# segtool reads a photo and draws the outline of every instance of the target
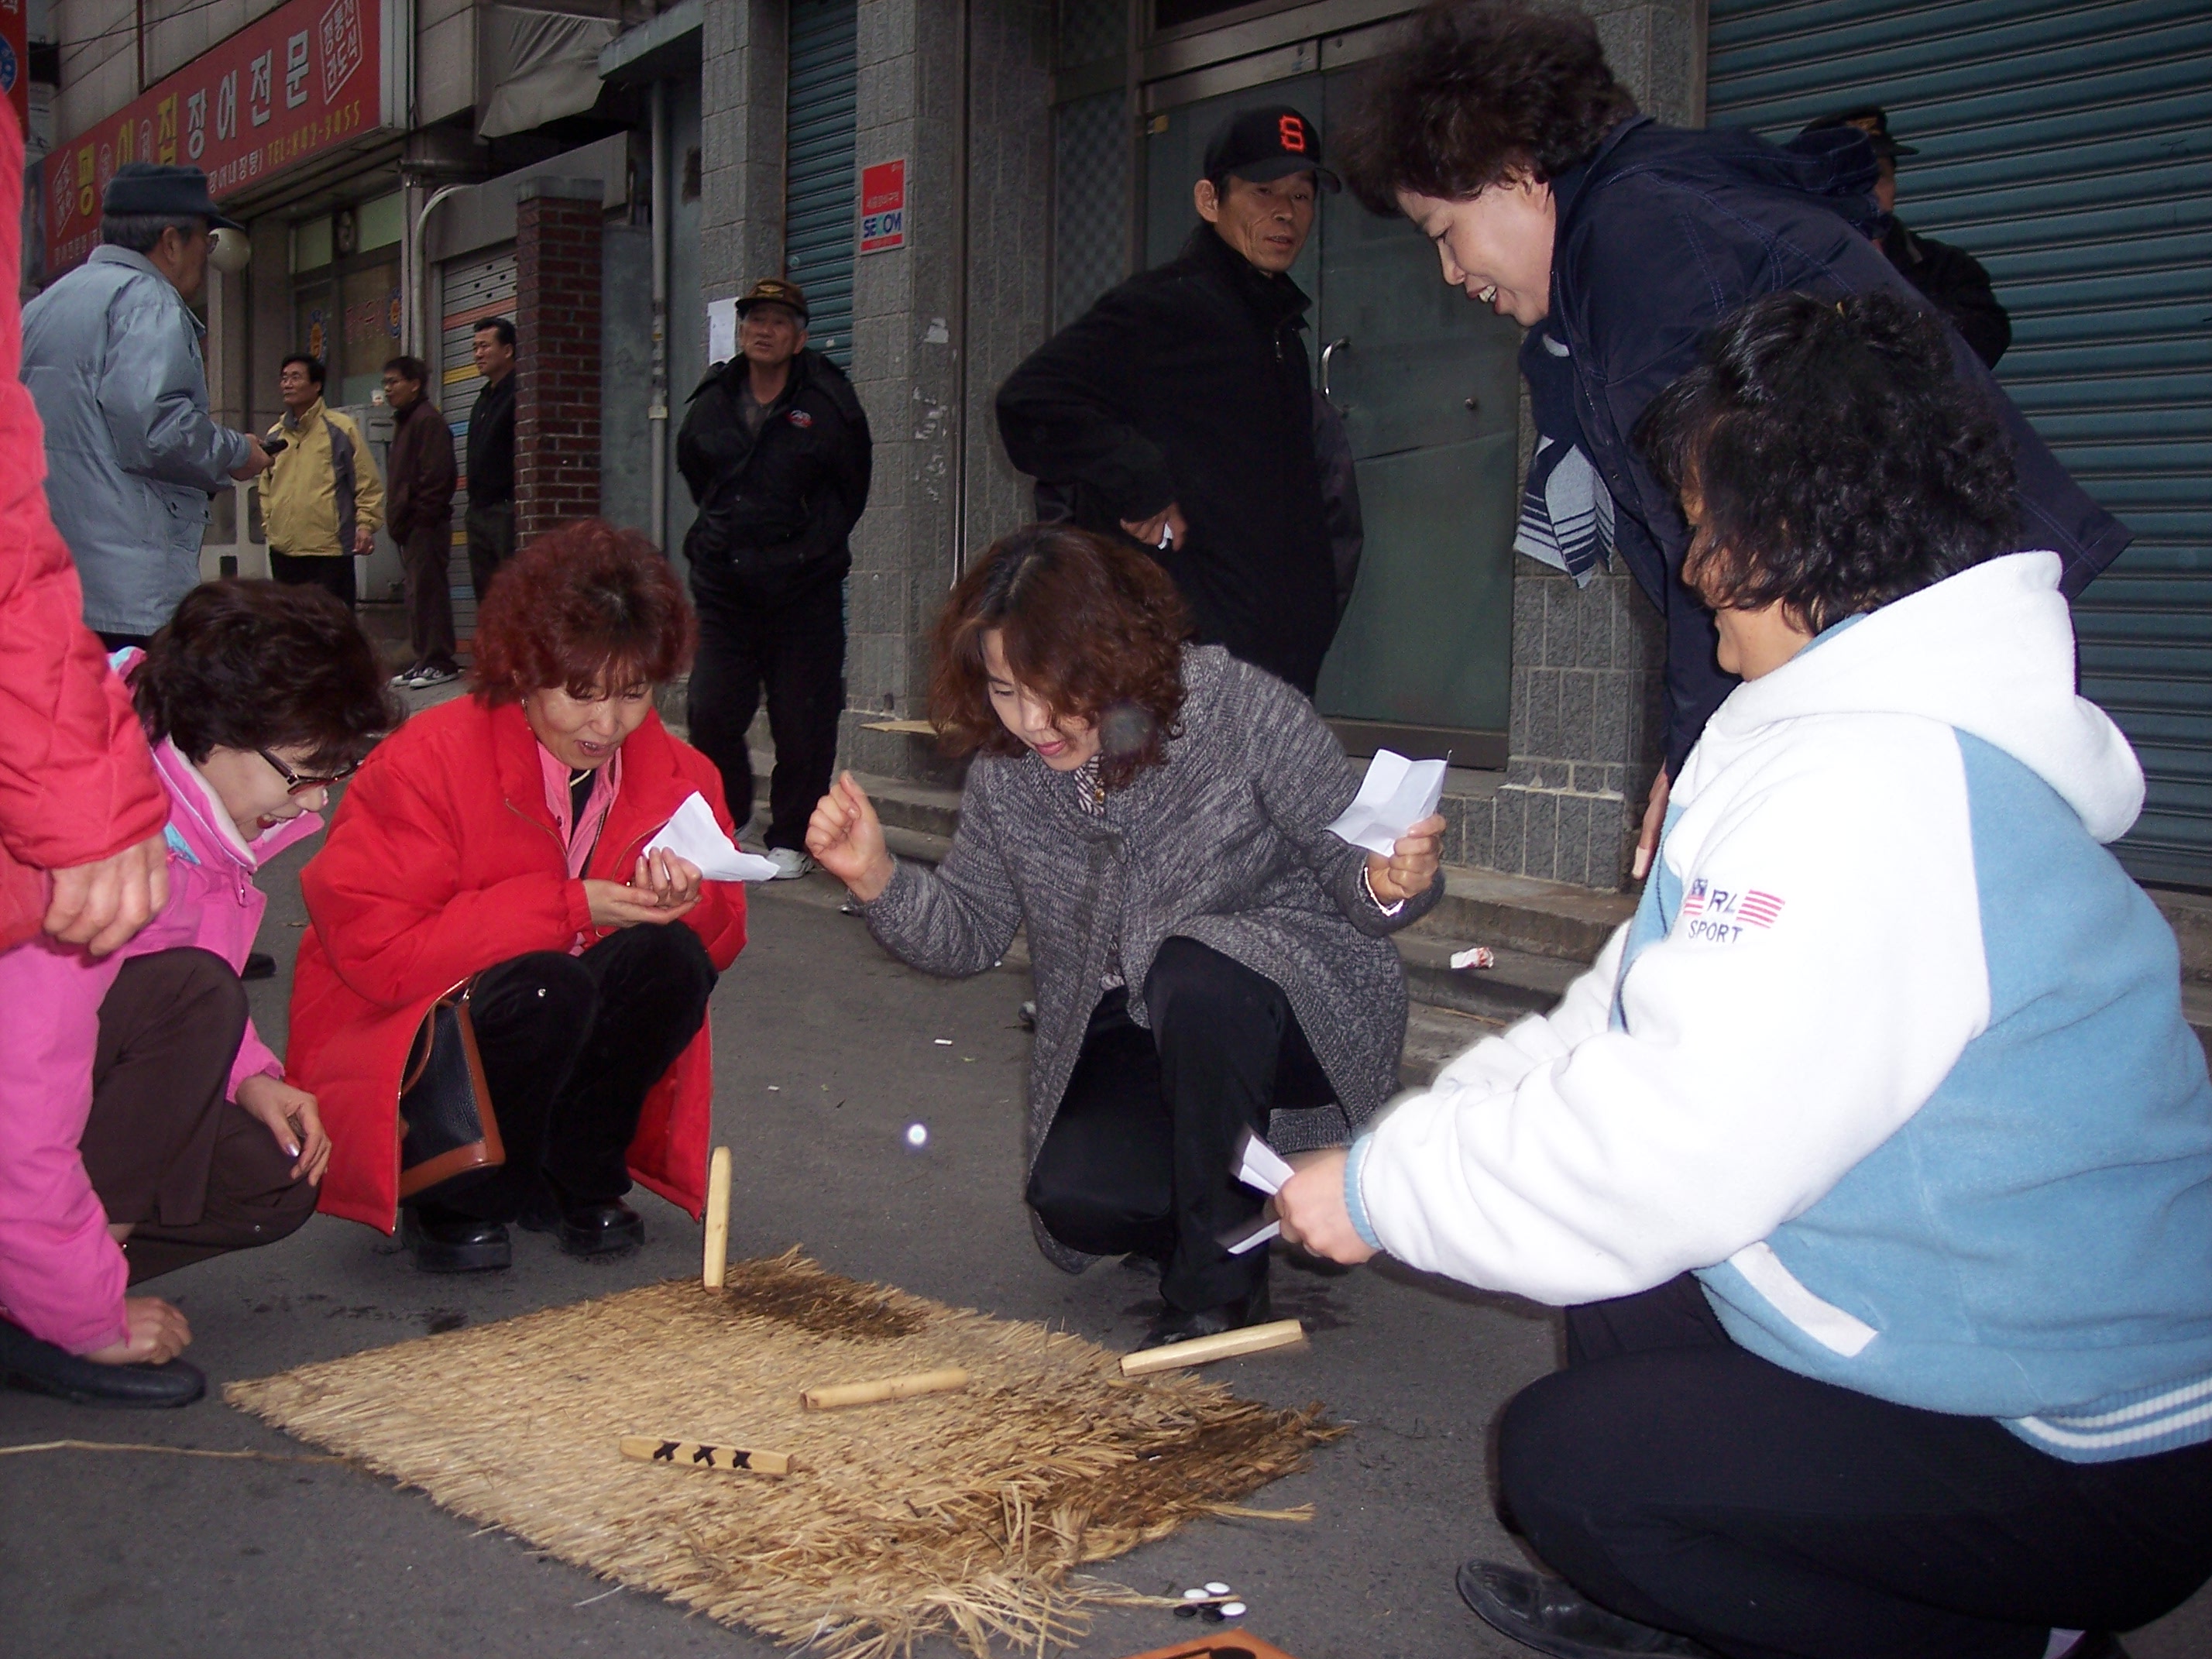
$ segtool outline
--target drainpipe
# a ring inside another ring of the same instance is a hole
[[[972,0],[962,0],[959,11],[958,70],[960,93],[954,142],[955,173],[955,265],[951,326],[954,367],[951,430],[953,488],[952,585],[958,582],[964,572],[969,495],[968,429],[969,333],[969,323],[970,205],[970,123],[972,93]]]
[[[432,212],[449,197],[476,187],[472,183],[444,185],[433,193],[415,218],[410,235],[409,248],[413,276],[408,311],[408,352],[429,362],[433,354],[427,349],[428,315],[426,307],[427,275],[424,264],[424,240],[427,223]],[[434,379],[442,374],[442,364],[431,363]]]
[[[668,119],[668,82],[656,79],[650,90],[652,298],[652,368],[647,412],[650,448],[649,534],[665,553],[668,542],[668,439],[669,408],[667,323],[669,308],[672,219]]]

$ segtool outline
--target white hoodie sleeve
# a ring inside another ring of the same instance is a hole
[[[1559,1304],[1627,1295],[1729,1257],[1808,1207],[1920,1108],[1988,1019],[1988,996],[1962,763],[1954,734],[1936,721],[1865,716],[1808,722],[1738,758],[1683,811],[1662,851],[1686,896],[1668,935],[1638,955],[1621,988],[1626,1030],[1613,1031],[1588,1006],[1623,946],[1619,938],[1549,1022],[1527,1022],[1457,1060],[1430,1091],[1405,1098],[1356,1148],[1347,1181],[1356,1215],[1389,1253],[1416,1267]],[[1537,1060],[1517,1071],[1499,1049]]]
[[[1475,1043],[1442,1068],[1430,1086],[1432,1093],[1456,1091],[1486,1094],[1511,1090],[1544,1062],[1564,1059],[1576,1045],[1607,1029],[1621,952],[1629,930],[1626,924],[1616,930],[1590,969],[1571,985],[1560,1001],[1548,1014],[1527,1016],[1502,1032]]]

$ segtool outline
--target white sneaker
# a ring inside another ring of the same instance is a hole
[[[422,665],[416,664],[405,668],[392,676],[389,683],[394,687],[407,688],[412,684],[415,675],[421,671]]]
[[[771,879],[782,880],[797,878],[805,875],[816,867],[814,860],[801,850],[785,848],[770,848],[764,855],[776,866],[776,873]]]
[[[413,672],[406,683],[410,689],[421,690],[449,683],[461,678],[459,669],[436,665],[424,665]]]

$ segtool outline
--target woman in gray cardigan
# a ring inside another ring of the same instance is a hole
[[[851,890],[877,939],[908,964],[950,977],[990,969],[1024,927],[1035,969],[1037,1016],[1030,1081],[1028,1200],[1046,1255],[1073,1272],[1100,1254],[1130,1253],[1160,1261],[1164,1306],[1142,1346],[1225,1330],[1267,1317],[1266,1250],[1232,1256],[1218,1241],[1254,1218],[1261,1201],[1230,1173],[1240,1135],[1250,1127],[1285,1152],[1342,1145],[1393,1093],[1407,1006],[1401,969],[1387,936],[1432,908],[1441,890],[1438,817],[1417,824],[1388,859],[1356,848],[1328,831],[1357,785],[1338,743],[1302,695],[1214,647],[1186,647],[1187,613],[1165,573],[1135,548],[1063,526],[1032,526],[1001,539],[957,587],[938,626],[932,717],[953,753],[974,753],[953,848],[937,871],[891,859],[872,808],[848,774],[824,797],[809,827],[808,851]]]

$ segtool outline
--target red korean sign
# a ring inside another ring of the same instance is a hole
[[[865,253],[889,251],[904,246],[906,203],[906,161],[903,158],[866,167],[861,173],[860,186],[859,252]]]
[[[4,94],[15,110],[19,131],[28,135],[27,0],[0,0],[0,94]]]
[[[118,167],[133,161],[202,167],[216,200],[264,182],[322,150],[356,141],[383,122],[381,0],[293,0],[235,33],[89,130],[59,146],[44,162],[46,271],[55,276],[80,263],[97,243],[102,191]]]

